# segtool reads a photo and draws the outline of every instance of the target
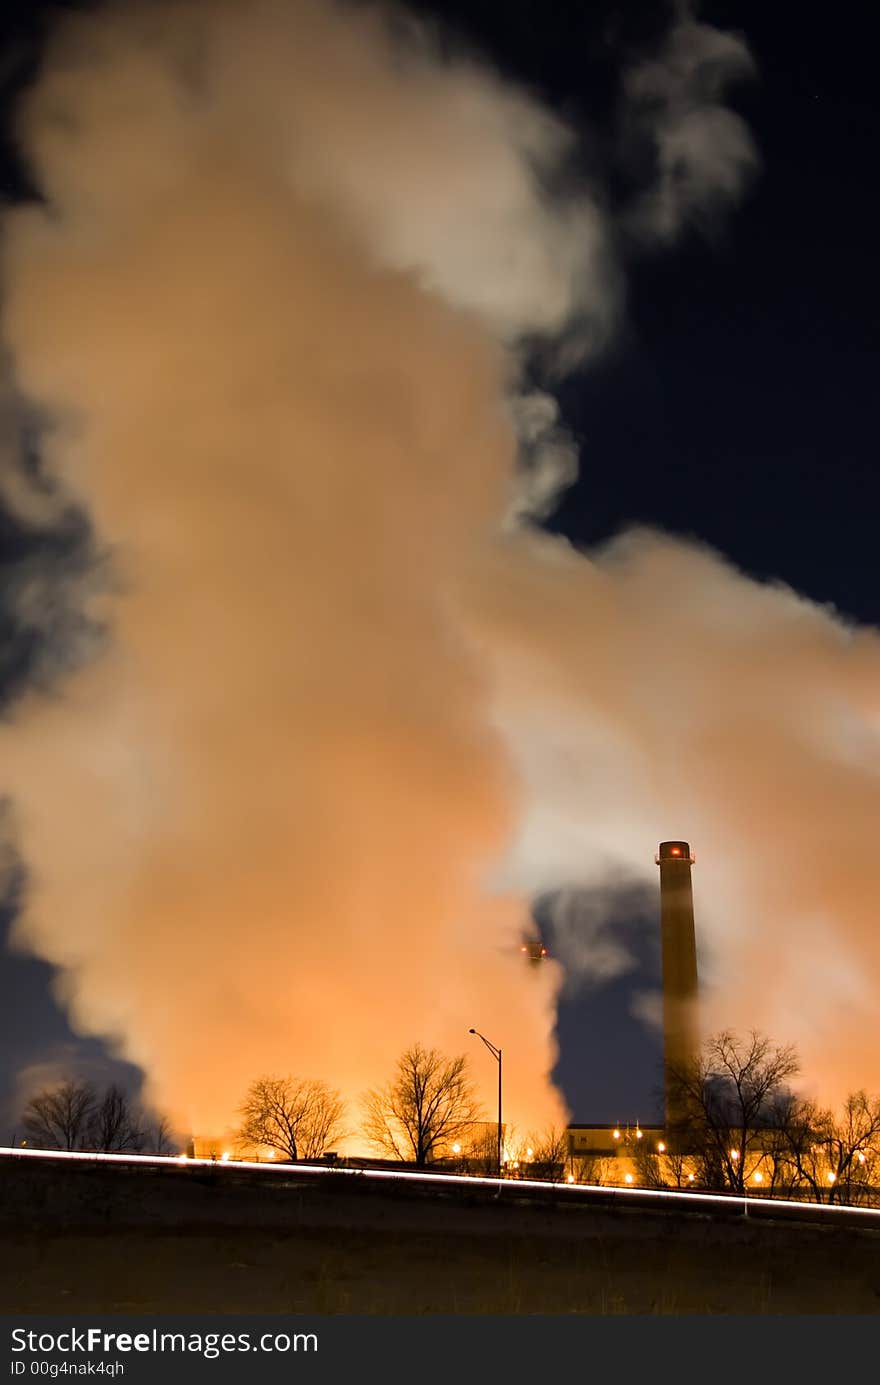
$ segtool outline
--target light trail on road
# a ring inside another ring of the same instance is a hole
[[[843,1203],[822,1203],[764,1196],[758,1198],[732,1194],[560,1182],[524,1178],[508,1179],[487,1176],[304,1163],[198,1158],[181,1155],[154,1155],[32,1149],[0,1146],[0,1158],[70,1162],[89,1165],[106,1164],[229,1171],[244,1171],[300,1177],[346,1177],[373,1182],[482,1188],[499,1194],[508,1189],[513,1199],[528,1191],[583,1198],[607,1204],[618,1202],[635,1206],[657,1206],[679,1211],[720,1210],[747,1216],[782,1214],[835,1219],[844,1216],[880,1228],[880,1208],[869,1208]]]

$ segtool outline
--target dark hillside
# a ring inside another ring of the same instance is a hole
[[[5,1159],[0,1163],[0,1226],[4,1247],[0,1271],[0,1301],[4,1312],[186,1311],[307,1313],[872,1314],[880,1312],[880,1231],[782,1222],[761,1217],[687,1215],[561,1199],[509,1201],[507,1186],[498,1200],[490,1190],[372,1184],[356,1178],[248,1174],[245,1170],[59,1164]]]

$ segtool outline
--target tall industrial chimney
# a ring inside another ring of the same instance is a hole
[[[674,1074],[687,1068],[697,1059],[699,1046],[697,1016],[698,983],[691,871],[693,859],[688,842],[668,841],[660,844],[656,859],[660,872],[664,1049],[665,1125],[673,1139],[676,1132],[684,1133],[686,1114],[676,1090]]]

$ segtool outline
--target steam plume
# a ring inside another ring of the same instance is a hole
[[[647,241],[669,242],[691,223],[707,227],[740,198],[757,167],[757,154],[744,120],[722,103],[728,86],[755,71],[747,45],[734,35],[697,22],[685,10],[659,55],[633,68],[626,78],[629,132],[652,147],[656,164],[656,180],[637,197],[627,217],[629,230]]]
[[[5,331],[17,387],[44,422],[42,458],[65,498],[85,507],[114,579],[81,596],[94,646],[53,698],[31,693],[3,735],[3,761],[31,879],[18,941],[54,962],[75,1025],[109,1037],[148,1072],[153,1096],[189,1129],[224,1125],[250,1079],[270,1067],[326,1078],[351,1096],[377,1080],[412,1039],[461,1052],[473,1023],[504,1047],[510,1116],[535,1124],[564,1114],[551,1084],[556,966],[525,973],[517,948],[532,893],[552,885],[601,882],[610,861],[639,874],[660,836],[689,835],[709,862],[728,862],[734,833],[749,862],[727,902],[707,909],[720,1010],[737,995],[772,1016],[766,988],[754,984],[730,901],[773,911],[783,952],[792,922],[766,887],[771,863],[750,804],[768,776],[741,769],[742,743],[756,720],[768,758],[780,729],[793,785],[819,793],[827,754],[793,733],[811,658],[839,660],[845,639],[832,619],[779,592],[755,588],[712,557],[660,539],[638,538],[592,562],[509,521],[547,510],[574,463],[552,401],[520,386],[523,343],[542,339],[573,363],[607,342],[621,308],[614,228],[600,200],[566,183],[572,136],[561,122],[473,61],[439,62],[424,36],[369,9],[304,0],[107,8],[62,24],[21,120],[22,140],[46,203],[11,212],[5,224]],[[638,217],[645,234],[666,239],[702,205],[736,192],[755,156],[742,128],[701,112],[655,75],[633,97],[661,149],[674,147],[674,199],[663,159]],[[746,716],[715,717],[706,688],[715,664],[754,658]],[[868,736],[868,706],[842,677],[828,685],[844,736]],[[780,892],[794,881],[811,838],[803,824],[771,862]],[[687,85],[714,31],[697,27],[672,65]],[[874,785],[841,768],[840,804],[870,800]],[[671,648],[660,637],[665,599],[682,607],[682,638]],[[816,903],[817,930],[838,928],[842,896]],[[660,706],[692,740],[677,762]],[[787,703],[775,721],[763,697]]]
[[[523,534],[498,549],[475,590],[473,606],[498,663],[498,718],[515,756],[530,812],[508,864],[507,885],[536,891],[568,885],[600,892],[623,879],[657,886],[653,854],[657,840],[681,837],[696,845],[695,890],[706,1027],[759,1028],[800,1048],[805,1083],[834,1100],[854,1085],[880,1086],[876,1017],[880,988],[880,945],[872,908],[880,882],[874,839],[880,804],[880,637],[874,629],[859,629],[781,585],[754,583],[708,550],[644,530],[622,536],[588,561],[556,539]],[[626,962],[601,933],[586,938],[585,967],[591,972],[620,970]],[[577,964],[577,936],[566,953]]]
[[[224,1126],[251,1078],[274,1066],[337,1083],[349,1096],[380,1081],[401,1048],[415,1039],[460,1052],[474,1023],[505,1046],[509,1112],[537,1122],[563,1114],[551,1085],[554,968],[527,975],[518,949],[528,901],[489,894],[486,877],[516,822],[516,789],[500,739],[489,726],[487,679],[457,617],[457,585],[509,507],[516,448],[505,397],[516,373],[495,335],[562,326],[572,278],[528,162],[559,142],[551,119],[481,73],[430,66],[422,50],[402,49],[373,12],[268,2],[246,8],[227,3],[115,8],[63,25],[22,116],[22,135],[45,200],[7,217],[5,326],[18,387],[46,420],[43,458],[111,551],[115,588],[92,596],[87,615],[110,635],[102,656],[85,663],[57,697],[23,699],[4,743],[4,763],[31,879],[18,940],[55,963],[74,1025],[109,1037],[149,1074],[152,1093],[185,1129]],[[457,177],[473,233],[435,225],[438,206]],[[495,290],[486,284],[487,225],[505,265]],[[518,256],[522,299],[499,292]]]

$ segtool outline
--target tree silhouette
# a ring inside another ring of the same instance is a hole
[[[452,1144],[462,1137],[473,1123],[484,1118],[468,1070],[467,1056],[447,1058],[435,1049],[428,1050],[416,1042],[399,1057],[392,1080],[382,1088],[369,1091],[363,1099],[364,1113],[363,1132],[374,1147],[402,1161],[413,1162],[420,1168],[450,1153]]]
[[[90,1116],[87,1137],[89,1147],[102,1152],[142,1151],[147,1138],[141,1114],[133,1108],[125,1092],[115,1084],[111,1084],[96,1103]]]
[[[767,1036],[752,1030],[743,1038],[726,1029],[708,1039],[697,1061],[670,1074],[670,1087],[683,1117],[676,1139],[687,1144],[700,1169],[700,1181],[704,1186],[744,1193],[747,1164],[752,1169],[766,1157],[766,1131],[778,1124],[778,1111],[788,1098],[787,1081],[800,1070],[794,1047],[774,1045]]]
[[[92,1122],[97,1108],[97,1098],[93,1086],[87,1082],[76,1081],[68,1078],[53,1088],[46,1088],[29,1099],[23,1111],[22,1125],[27,1137],[27,1142],[37,1147],[71,1151],[88,1147]]]
[[[285,1158],[293,1160],[320,1157],[328,1147],[345,1133],[342,1127],[345,1107],[339,1093],[320,1081],[283,1077],[264,1076],[253,1082],[239,1110],[242,1120],[238,1135],[240,1144],[267,1146],[280,1152]]]

